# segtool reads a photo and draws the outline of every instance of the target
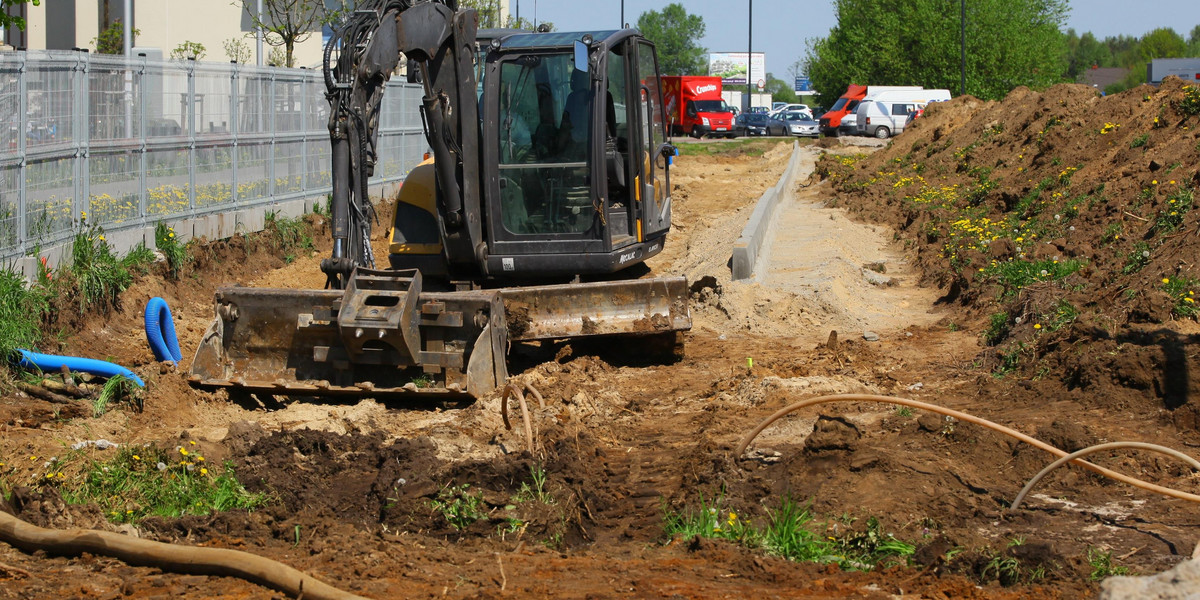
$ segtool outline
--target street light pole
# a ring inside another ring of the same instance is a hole
[[[960,24],[960,46],[961,68],[960,95],[966,95],[966,67],[965,44],[965,22],[966,18],[965,7],[965,0],[960,0],[961,13]]]
[[[747,89],[747,96],[744,108],[744,112],[748,112],[752,105],[753,83],[751,75],[752,75],[752,13],[753,0],[748,0],[748,42],[747,65],[746,77]]]
[[[624,0],[621,0],[621,16],[620,21],[619,28],[623,29],[625,25],[625,4]]]

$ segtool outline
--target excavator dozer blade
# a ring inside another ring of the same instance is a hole
[[[421,292],[421,275],[416,271],[378,271],[359,268],[345,291],[228,287],[216,293],[216,318],[205,334],[191,366],[189,381],[196,386],[270,395],[479,397],[504,384],[508,375],[505,360],[509,342],[609,336],[670,337],[691,327],[686,280],[681,277],[627,281],[446,292]]]
[[[357,270],[346,291],[228,287],[216,292],[216,318],[203,337],[190,369],[190,383],[201,388],[228,388],[236,391],[282,395],[388,397],[393,396],[478,397],[503,384],[507,377],[505,361],[506,331],[502,301],[495,291],[421,292],[419,272]]]

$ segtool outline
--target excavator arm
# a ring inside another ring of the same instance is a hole
[[[458,10],[456,0],[377,0],[360,5],[327,43],[324,53],[323,69],[330,109],[328,128],[331,136],[333,254],[320,265],[327,278],[327,289],[345,289],[355,266],[374,267],[369,235],[374,214],[366,186],[377,162],[380,108],[386,84],[403,54],[419,71],[425,89],[420,107],[425,134],[436,161],[438,231],[450,265],[473,265],[485,249],[480,218],[479,147],[480,135],[475,94],[474,47],[478,21],[474,10]]]

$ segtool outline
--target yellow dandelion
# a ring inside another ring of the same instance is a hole
[[[207,475],[208,472],[207,469],[202,467],[200,470],[201,475]]]
[[[194,441],[189,441],[189,444],[193,446],[197,445],[196,444],[196,442]]]
[[[1169,278],[1163,278],[1162,281],[1163,284],[1167,284],[1170,282]]]
[[[1041,329],[1041,325],[1039,324],[1034,324],[1034,328],[1035,330],[1039,330]]]
[[[140,456],[136,454],[131,457],[135,460],[139,460],[140,462]]]
[[[185,448],[180,448],[179,451],[182,454],[180,455],[186,456],[189,454],[188,450]]]
[[[1152,185],[1157,185],[1158,183],[1156,179],[1151,181]]]

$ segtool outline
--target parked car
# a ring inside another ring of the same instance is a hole
[[[839,125],[836,129],[836,135],[840,136],[849,135],[860,135],[857,125],[857,116],[856,112],[852,112],[841,117]]]
[[[803,137],[819,137],[819,123],[809,115],[800,111],[788,111],[779,115],[779,119],[786,123],[788,127],[788,132],[792,135]]]
[[[784,112],[797,111],[803,112],[812,117],[811,108],[804,104],[786,104],[771,111],[769,114],[777,117]]]
[[[734,131],[738,134],[747,136],[756,135],[787,135],[788,127],[785,122],[762,113],[747,112],[740,115],[736,118]]]

